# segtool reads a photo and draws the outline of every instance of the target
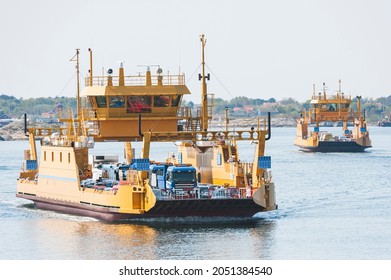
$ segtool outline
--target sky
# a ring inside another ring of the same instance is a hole
[[[321,91],[324,82],[330,95],[338,90],[338,80],[342,79],[342,91],[346,94],[374,99],[391,95],[391,1],[385,0],[235,0],[112,0],[108,1],[94,0],[34,0],[0,0],[0,24],[2,31],[0,42],[0,94],[14,95],[18,98],[67,96],[72,97],[76,95],[75,62],[70,62],[76,48],[80,48],[80,67],[82,76],[87,76],[89,64],[88,48],[92,48],[94,57],[94,74],[100,74],[111,67],[118,74],[119,62],[124,61],[125,75],[135,75],[146,70],[143,65],[160,65],[165,74],[185,73],[187,84],[193,96],[185,99],[199,104],[201,86],[198,80],[201,60],[201,46],[199,34],[204,33],[207,39],[206,50],[207,73],[212,74],[207,89],[218,98],[229,99],[240,96],[265,99],[274,98],[278,100],[290,98],[303,102],[311,97],[314,83],[317,93]]]

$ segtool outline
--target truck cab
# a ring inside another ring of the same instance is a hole
[[[149,183],[152,188],[166,189],[166,176],[168,167],[172,165],[173,164],[151,164],[149,170]]]
[[[182,189],[193,188],[197,186],[196,169],[192,166],[183,166],[179,165],[181,166],[170,166],[167,168],[166,177],[165,176],[166,182],[166,188],[169,189]]]

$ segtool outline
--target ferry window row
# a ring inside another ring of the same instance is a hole
[[[55,158],[55,154],[52,150],[51,155],[51,161],[54,162]],[[62,162],[63,162],[63,157],[62,152],[59,152],[59,161]],[[45,161],[49,160],[47,158],[46,151],[44,151],[44,161]],[[68,153],[68,163],[72,162],[71,161],[70,153]]]
[[[126,108],[127,113],[147,113],[152,111],[152,107],[162,108],[167,107],[178,107],[181,99],[181,95],[167,96],[169,95],[160,95],[158,96],[127,96],[126,98],[123,96],[110,96],[106,98],[106,96],[95,96],[96,103],[98,108],[107,108],[107,104],[109,108]]]
[[[338,104],[329,104],[330,105],[324,104],[314,104],[314,107],[317,108],[327,109],[329,111],[335,111],[339,109],[340,106],[341,109],[345,109],[349,108],[349,104],[339,104],[340,105],[338,107]]]

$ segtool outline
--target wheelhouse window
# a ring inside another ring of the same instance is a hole
[[[169,107],[170,103],[170,97],[168,96],[155,96],[154,99],[154,107]]]
[[[127,105],[126,107],[127,113],[150,113],[151,111],[152,98],[149,96],[128,96],[127,99]]]
[[[222,154],[217,154],[217,165],[222,165]]]
[[[172,101],[171,106],[174,107],[178,107],[180,102],[181,96],[182,95],[176,95],[172,97]]]
[[[110,96],[109,99],[109,107],[112,108],[124,108],[125,103],[124,101],[124,97],[122,96]]]
[[[96,99],[97,107],[100,108],[107,108],[107,105],[106,96],[97,96]]]

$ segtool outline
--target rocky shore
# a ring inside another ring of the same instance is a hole
[[[271,126],[274,127],[295,127],[296,125],[296,120],[295,118],[290,116],[286,117],[280,116],[272,116],[271,119]],[[258,117],[251,117],[247,118],[239,118],[231,119],[229,120],[229,124],[230,126],[241,127],[256,127],[258,124]],[[225,127],[225,120],[221,120],[223,121],[212,121],[211,126],[216,127]],[[264,118],[262,116],[260,119],[260,124],[262,127]]]
[[[29,138],[25,136],[24,131],[24,125],[23,121],[13,121],[7,125],[0,128],[0,141],[7,141],[22,140],[26,140]]]

